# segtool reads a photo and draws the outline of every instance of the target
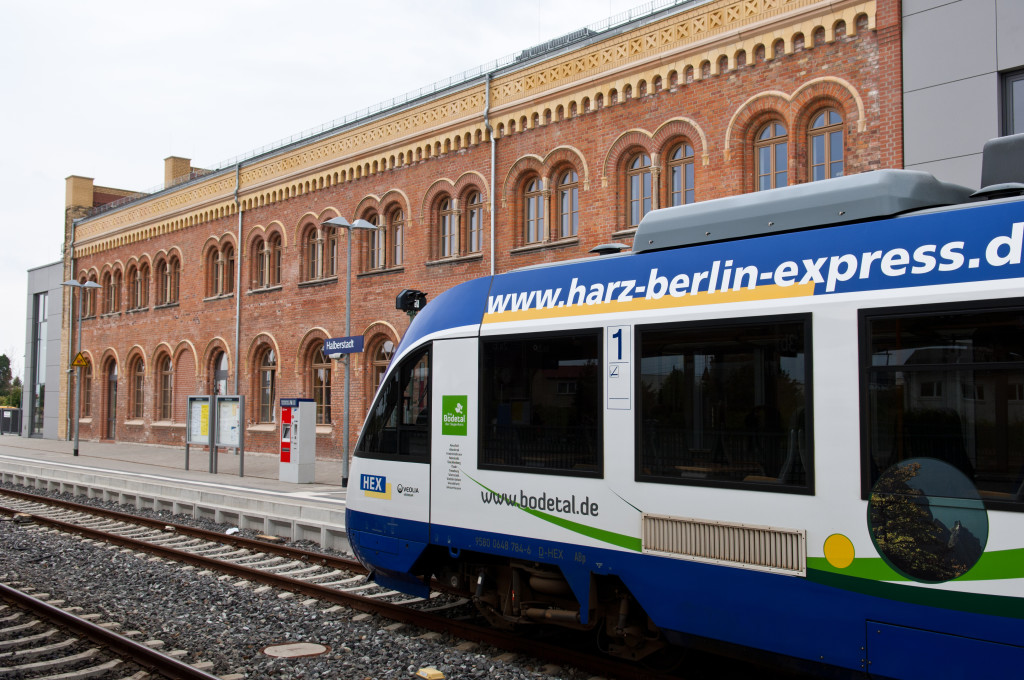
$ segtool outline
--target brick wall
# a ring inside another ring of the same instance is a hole
[[[782,120],[789,132],[790,183],[808,181],[806,130],[812,115],[828,105],[843,115],[845,173],[902,167],[899,14],[881,2],[874,27],[849,27],[833,42],[818,44],[806,35],[805,48],[774,58],[746,54],[745,65],[695,82],[646,86],[646,95],[618,93],[617,102],[570,117],[566,111],[533,129],[511,133],[500,117],[505,130],[496,147],[496,271],[586,255],[590,248],[615,239],[629,244],[624,164],[639,150],[651,155],[655,167],[663,167],[670,149],[684,137],[695,149],[696,198],[701,201],[754,190],[753,139],[766,120]],[[351,220],[397,204],[404,211],[404,264],[378,272],[367,272],[366,233],[356,233],[353,247],[352,334],[366,333],[367,354],[353,355],[351,438],[353,444],[371,395],[370,353],[384,337],[397,343],[410,320],[393,306],[396,294],[405,287],[423,290],[430,301],[450,286],[489,273],[489,211],[484,211],[485,238],[482,253],[438,262],[436,200],[446,194],[463,202],[472,187],[490,199],[490,144],[486,141],[244,212],[242,244],[235,244],[236,265],[241,271],[240,391],[247,396],[247,426],[257,420],[257,349],[271,345],[277,353],[277,397],[313,396],[308,366],[309,347],[318,339],[344,335],[346,233],[338,235],[338,278],[301,286],[303,226],[340,214]],[[107,412],[107,366],[118,363],[117,439],[170,444],[183,443],[185,396],[210,392],[212,351],[227,348],[234,372],[235,295],[207,299],[210,276],[202,257],[211,240],[236,243],[237,216],[231,216],[79,258],[76,273],[95,271],[100,281],[106,268],[126,268],[133,258],[150,262],[151,272],[158,254],[177,247],[183,259],[179,304],[155,308],[156,288],[151,279],[148,310],[129,312],[123,291],[120,313],[88,319],[83,324],[83,344],[94,367],[92,421],[81,426],[82,438],[101,438]],[[523,181],[537,175],[549,181],[547,232],[554,234],[555,177],[569,167],[579,174],[579,237],[526,247],[521,234]],[[281,287],[263,291],[250,291],[253,238],[277,231],[283,242]],[[128,405],[125,360],[133,350],[146,356],[146,400],[142,424],[124,426]],[[343,365],[333,362],[332,425],[318,434],[318,456],[338,457],[342,449]],[[173,353],[175,364],[175,400],[181,402],[171,424],[156,421],[159,374],[154,363],[160,351]],[[247,432],[247,449],[276,451],[276,427],[254,427]],[[656,201],[664,205],[668,197],[662,172]]]

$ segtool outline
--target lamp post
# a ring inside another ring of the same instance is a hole
[[[348,229],[347,245],[345,337],[351,336],[351,274],[353,229],[372,230],[378,230],[378,227],[363,219],[357,219],[351,222],[340,216],[329,219],[321,224],[325,226]],[[350,357],[347,353],[344,358],[345,368],[345,380],[343,418],[344,445],[343,449],[342,486],[347,488],[349,467],[349,415],[350,393]]]
[[[76,386],[74,404],[74,441],[73,456],[79,456],[79,417],[81,386],[81,366],[78,364],[76,375]],[[96,289],[102,287],[94,281],[88,281],[81,283],[73,279],[63,282],[62,285],[74,288],[85,289]],[[76,325],[77,327],[77,351],[76,355],[81,352],[81,331],[82,299],[84,291],[80,291]],[[74,292],[72,292],[72,304],[74,301]]]

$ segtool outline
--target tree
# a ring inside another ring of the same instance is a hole
[[[6,397],[10,392],[12,385],[12,379],[11,362],[9,358],[6,354],[0,354],[0,397]]]
[[[14,376],[10,390],[6,397],[6,405],[18,408],[20,408],[22,399],[23,387],[21,379],[17,376]]]

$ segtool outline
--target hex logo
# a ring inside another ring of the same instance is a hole
[[[360,487],[364,492],[365,496],[374,498],[387,499],[391,499],[391,486],[387,482],[385,476],[361,474],[360,479]]]
[[[468,436],[468,395],[442,395],[442,435]]]

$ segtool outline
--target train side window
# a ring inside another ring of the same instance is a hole
[[[1012,301],[863,310],[860,315],[861,340],[862,492],[865,499],[885,472],[905,460],[924,459],[910,470],[924,485],[935,470],[958,470],[975,488],[987,507],[1024,512],[1024,299]],[[929,465],[926,459],[937,459],[947,465]],[[918,481],[906,481],[911,488],[918,488]]]
[[[430,431],[429,427],[430,401],[430,352],[428,347],[404,360],[385,380],[372,407],[365,427],[356,448],[355,454],[363,457],[396,458],[412,462],[429,462]]]
[[[479,468],[534,473],[594,477],[603,476],[601,353],[601,333],[595,329],[571,334],[547,334],[483,339],[481,343]]]
[[[724,322],[676,324],[638,328],[639,375],[636,435],[636,475],[637,481],[702,485],[804,493],[813,492],[810,378],[810,316],[804,315]]]

